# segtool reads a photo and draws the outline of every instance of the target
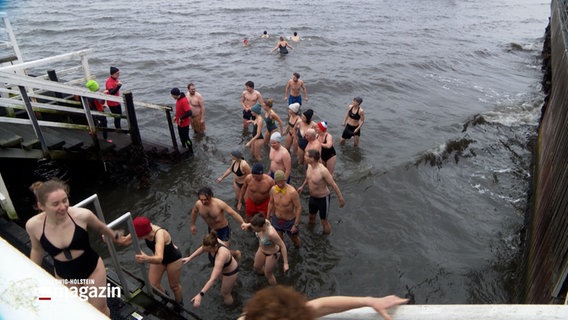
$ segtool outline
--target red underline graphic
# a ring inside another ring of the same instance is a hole
[[[39,300],[51,300],[51,297],[38,297]]]

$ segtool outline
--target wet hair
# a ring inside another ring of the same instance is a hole
[[[263,227],[265,225],[266,221],[264,214],[262,212],[258,212],[260,213],[257,213],[251,218],[250,223],[253,226],[259,228]]]
[[[280,36],[280,41],[284,41],[284,37],[282,36]]]
[[[297,36],[297,32],[294,32],[293,35],[296,36]]]
[[[254,82],[252,81],[247,81],[245,84],[245,86],[250,87],[254,89]]]
[[[191,86],[194,86],[194,83],[189,83],[187,86],[188,90],[189,90]]]
[[[296,72],[294,72],[293,75],[295,77],[298,79],[300,78],[300,74]]]
[[[265,31],[262,33],[266,35],[267,33],[266,29]]]
[[[202,187],[202,188],[198,190],[198,196],[201,195],[205,195],[209,200],[212,196],[213,198],[213,192],[211,188],[209,187]]]
[[[314,159],[317,163],[320,159],[320,152],[317,150],[313,149],[309,149],[307,152],[309,157]]]
[[[274,99],[270,98],[266,100],[265,103],[266,107],[271,108],[273,107],[273,100]]]
[[[246,303],[243,310],[246,315],[246,320],[279,320],[283,319],[306,320],[311,320],[315,319],[314,311],[308,306],[306,297],[292,288],[281,285],[277,285],[272,287],[268,287],[260,290]],[[282,311],[285,311],[287,317],[283,317]]]
[[[39,181],[35,182],[31,185],[29,189],[33,192],[36,198],[37,202],[42,203],[40,204],[45,204],[49,195],[50,194],[56,191],[61,190],[65,191],[68,195],[70,190],[68,184],[58,179],[53,179],[43,182]]]
[[[217,232],[214,230],[212,230],[209,234],[205,235],[203,239],[202,245],[208,247],[213,247],[217,245],[218,245]]]

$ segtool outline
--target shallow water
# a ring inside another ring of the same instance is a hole
[[[188,218],[200,186],[212,185],[216,196],[234,205],[234,195],[229,181],[218,184],[214,181],[229,165],[229,151],[236,145],[243,145],[248,137],[241,131],[239,99],[246,80],[252,80],[265,98],[274,97],[276,111],[285,119],[284,87],[292,72],[300,72],[311,98],[304,106],[315,109],[315,120],[328,120],[330,133],[338,140],[346,107],[354,96],[362,96],[366,119],[359,148],[337,145],[338,157],[336,180],[346,198],[346,207],[339,209],[335,196],[332,200],[332,235],[323,237],[319,226],[309,231],[305,215],[302,222],[303,248],[290,252],[291,270],[287,275],[278,274],[278,281],[294,286],[311,297],[333,294],[414,294],[417,303],[509,303],[512,294],[507,282],[510,258],[517,252],[530,177],[528,139],[535,135],[541,105],[539,56],[551,4],[534,0],[430,1],[289,1],[280,4],[263,1],[92,1],[88,2],[23,0],[6,2],[5,6],[26,61],[92,47],[89,66],[100,81],[104,81],[110,65],[119,66],[124,89],[132,91],[136,100],[172,105],[168,90],[194,82],[206,101],[207,137],[194,140],[196,152],[194,159],[155,168],[149,190],[138,190],[134,178],[122,177],[98,183],[74,180],[84,194],[98,193],[108,219],[128,211],[151,217],[157,224],[168,228],[179,246],[188,253],[197,247],[207,229],[200,220],[198,236],[190,236]],[[257,243],[251,235],[234,229],[233,246],[245,252],[234,308],[225,309],[215,286],[197,313],[208,319],[238,315],[242,302],[267,282],[252,273],[252,259]],[[184,268],[183,281],[186,304],[208,279],[207,259],[203,258]],[[146,110],[138,110],[143,136],[168,139],[163,115]],[[291,35],[295,30],[303,38],[286,57],[270,53],[279,35]],[[303,170],[293,169],[292,185],[298,186],[303,181]],[[486,122],[474,126],[470,121],[480,114]],[[256,38],[266,29],[272,37],[268,40]],[[241,44],[246,36],[253,46],[243,48]],[[307,209],[307,195],[302,195],[302,205]],[[122,252],[123,259],[129,260],[129,253]]]

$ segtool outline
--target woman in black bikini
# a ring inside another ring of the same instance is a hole
[[[251,169],[249,165],[242,155],[242,153],[239,149],[235,149],[231,151],[232,161],[229,167],[222,176],[217,179],[217,182],[221,182],[225,178],[233,172],[234,177],[233,184],[233,188],[235,193],[235,197],[237,200],[245,179],[247,175],[251,173]]]
[[[306,131],[311,128],[314,128],[315,123],[311,120],[313,116],[314,112],[312,109],[308,109],[304,111],[301,117],[301,121],[297,122],[294,130],[296,134],[296,140],[298,145],[298,149],[296,154],[298,158],[298,162],[301,164],[304,164],[304,160],[305,150],[309,141],[306,138]]]
[[[94,283],[80,284],[65,284],[69,286],[102,288],[106,286],[106,271],[103,261],[90,245],[87,229],[94,230],[118,243],[122,243],[124,236],[120,237],[118,233],[109,228],[102,222],[89,209],[70,207],[68,196],[69,189],[68,185],[61,181],[54,179],[44,182],[36,182],[30,188],[36,197],[38,207],[42,212],[29,219],[25,226],[31,241],[30,259],[41,267],[45,251],[53,258],[56,278],[69,280],[78,279],[82,280],[87,279],[94,281]],[[89,295],[88,302],[106,315],[110,315],[106,297],[93,297]]]
[[[202,246],[197,249],[188,257],[182,259],[184,264],[188,263],[194,258],[204,253],[208,253],[210,259],[213,264],[213,269],[210,277],[197,295],[192,299],[194,307],[199,307],[203,297],[208,290],[212,287],[217,279],[222,276],[221,292],[225,305],[229,305],[233,304],[232,289],[236,281],[239,270],[238,259],[240,259],[240,251],[235,251],[236,259],[221,240],[217,238],[217,233],[213,230],[203,238]]]
[[[143,252],[135,257],[137,262],[142,263],[149,263],[148,277],[152,286],[165,293],[165,291],[161,285],[161,278],[166,272],[169,285],[174,294],[175,301],[183,306],[182,288],[180,280],[182,262],[181,258],[182,256],[181,252],[174,243],[169,232],[165,229],[151,223],[149,219],[145,217],[136,217],[133,221],[137,237],[145,240],[148,248],[155,254],[151,256],[147,255]],[[131,241],[131,235],[127,235],[127,241]]]
[[[340,143],[341,145],[345,144],[345,140],[354,137],[354,146],[358,146],[361,132],[361,128],[365,121],[364,110],[360,106],[363,101],[361,97],[355,97],[352,104],[348,106],[348,111],[345,117],[343,122],[343,126],[345,126]]]

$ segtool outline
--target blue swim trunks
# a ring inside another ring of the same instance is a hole
[[[296,96],[289,95],[288,101],[288,105],[292,104],[297,102],[298,103],[301,105],[302,105],[302,95]]]
[[[230,240],[231,230],[229,225],[226,225],[228,226],[218,229],[214,230],[217,232],[217,238],[223,241],[228,241]],[[208,228],[208,232],[211,232],[211,230],[212,229]]]

